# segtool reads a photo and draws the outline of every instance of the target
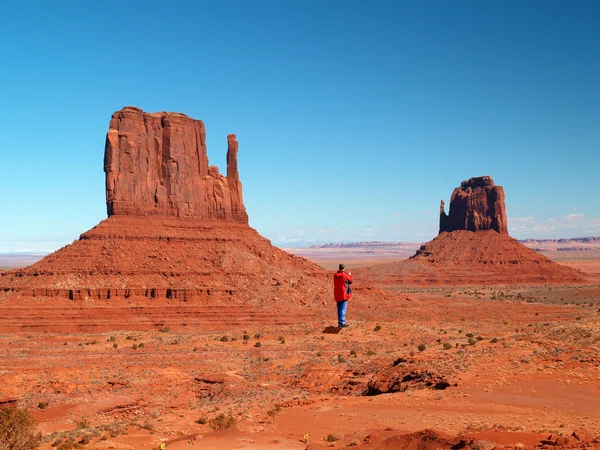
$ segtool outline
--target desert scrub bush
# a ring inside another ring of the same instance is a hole
[[[205,425],[208,421],[208,419],[207,418],[203,416],[196,420],[195,423],[202,425]]]
[[[493,343],[498,343],[499,339],[498,341],[498,338],[495,337],[491,339],[490,342]]]
[[[421,344],[416,348],[421,352],[425,351],[427,347],[426,346],[425,344]]]
[[[356,357],[357,355],[357,354],[356,350],[352,349],[351,351],[350,349],[350,356]]]
[[[343,356],[344,355],[339,354],[337,357],[339,363],[343,363],[347,361],[346,360]]]
[[[228,336],[224,335],[220,338],[221,343],[222,342],[228,342],[229,340]]]
[[[57,448],[57,450],[70,450],[74,449],[76,444],[73,438],[69,438],[60,444]]]
[[[381,330],[381,326],[379,324],[375,326],[373,330],[374,331],[376,332]]]
[[[148,420],[147,419],[144,423],[139,426],[141,429],[145,429],[149,431],[154,431],[155,428],[153,424]]]
[[[474,336],[474,334],[472,333],[466,333],[465,337],[466,336],[468,338],[473,338]]]
[[[223,412],[217,416],[209,421],[209,425],[214,431],[228,429],[234,427],[236,423],[236,419],[230,415],[226,416]]]
[[[259,332],[260,333],[256,333],[254,336],[255,339],[259,339],[263,337],[263,334]]]
[[[285,344],[285,339],[282,335],[281,337],[280,335],[279,340],[281,344]]]
[[[0,410],[0,450],[29,450],[38,448],[42,437],[41,433],[36,433],[36,423],[32,416],[27,411],[12,407],[5,407]]]
[[[443,348],[446,350],[448,350],[452,348],[452,345],[450,343],[446,342],[443,344]]]
[[[77,422],[76,423],[77,428],[82,429],[90,428],[89,427],[89,421],[85,419],[83,419]]]
[[[471,338],[469,338],[468,341],[469,345],[475,345],[477,341],[475,339]]]
[[[261,342],[259,341],[257,341],[254,345],[254,347],[258,347],[257,348],[262,346]]]
[[[242,339],[245,341],[248,341],[250,339],[250,335],[246,333],[245,332]]]
[[[339,438],[339,437],[333,434],[329,434],[323,438],[327,442],[334,442],[340,439]]]
[[[281,412],[281,408],[282,409],[280,405],[275,405],[272,409],[267,412],[267,415],[271,417],[274,417]]]
[[[49,402],[45,401],[41,402],[39,402],[37,406],[38,406],[38,408],[42,410],[46,409],[49,405]]]

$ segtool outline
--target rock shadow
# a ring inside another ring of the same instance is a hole
[[[323,333],[328,334],[337,334],[339,333],[341,329],[339,327],[333,326],[327,326],[323,331]]]

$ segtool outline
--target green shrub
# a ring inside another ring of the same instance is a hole
[[[235,418],[231,415],[227,416],[222,413],[217,416],[209,421],[209,426],[214,430],[223,430],[231,428],[235,426],[236,422]]]
[[[275,405],[272,409],[267,412],[267,413],[270,417],[274,417],[281,412],[281,408],[282,409],[280,405]]]
[[[421,344],[416,348],[421,352],[425,351],[427,347],[426,346],[425,344]]]
[[[27,411],[12,407],[5,407],[0,410],[0,450],[30,450],[38,448],[41,440],[41,433],[36,433],[36,424],[34,419]]]

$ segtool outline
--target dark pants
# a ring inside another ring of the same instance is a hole
[[[338,326],[341,327],[346,324],[345,320],[346,310],[348,301],[337,301],[338,322]]]

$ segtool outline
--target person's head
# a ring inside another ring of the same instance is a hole
[[[343,264],[339,264],[339,270],[343,270],[345,269],[345,265]]]

